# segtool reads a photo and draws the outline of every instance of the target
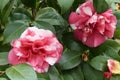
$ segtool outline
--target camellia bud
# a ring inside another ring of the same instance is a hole
[[[85,60],[85,62],[88,61],[88,57],[87,54],[82,54],[82,58],[84,62]]]
[[[112,75],[113,74],[109,72],[105,72],[103,73],[106,78],[109,79],[110,79]]]
[[[120,62],[119,62],[115,60],[109,59],[108,61],[108,65],[107,63],[109,71],[114,74],[120,74]]]

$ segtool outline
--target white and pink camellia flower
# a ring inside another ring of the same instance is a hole
[[[120,62],[115,60],[109,59],[107,62],[107,64],[109,71],[113,74],[120,74]]]
[[[90,47],[96,47],[103,43],[108,38],[112,38],[114,34],[115,28],[116,30],[116,25],[117,21],[115,16],[112,14],[112,10],[110,9],[109,9],[106,11],[100,14],[97,14],[97,13],[94,9],[92,1],[88,1],[84,3],[77,8],[76,12],[72,12],[69,17],[69,21],[70,25],[74,31],[75,38],[81,41],[82,41],[82,43]]]
[[[62,54],[63,47],[58,41],[54,34],[49,30],[39,29],[36,27],[29,27],[21,34],[20,38],[12,41],[11,44],[13,48],[12,49],[9,53],[8,59],[10,64],[15,65],[21,63],[26,63],[32,66],[36,72],[37,71],[39,73],[43,73],[48,71],[49,65],[53,65],[60,60],[60,58]]]

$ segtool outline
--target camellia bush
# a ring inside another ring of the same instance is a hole
[[[0,80],[120,80],[120,0],[1,0],[0,3]]]

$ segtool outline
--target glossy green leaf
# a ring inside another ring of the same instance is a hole
[[[9,52],[11,48],[10,44],[6,44],[4,45],[0,45],[0,52]]]
[[[82,68],[83,72],[84,75],[85,79],[86,80],[104,80],[104,78],[103,73],[97,70],[96,70],[89,65],[90,64],[84,63],[83,64],[83,70]]]
[[[107,68],[107,60],[110,59],[111,59],[111,58],[105,55],[102,56],[102,55],[95,57],[90,61],[90,65],[96,69],[101,71],[105,71]]]
[[[120,19],[120,11],[115,11],[114,14],[116,16],[117,20]]]
[[[87,48],[87,47],[81,43],[75,40],[73,33],[69,32],[71,33],[68,33],[64,34],[62,38],[63,40],[64,45],[68,48],[72,50],[82,52],[88,49]]]
[[[114,34],[114,38],[120,38],[120,29],[116,29]]]
[[[55,66],[51,66],[48,73],[50,77],[50,80],[62,80],[62,78],[60,74],[56,68]]]
[[[43,78],[42,78],[38,78],[38,80],[47,80]]]
[[[5,78],[0,78],[0,80],[8,80]]]
[[[51,30],[53,33],[56,33],[55,28],[50,24],[44,21],[37,21],[34,23],[36,27],[37,26],[39,28]]]
[[[36,17],[36,21],[43,21],[47,22],[52,25],[60,25],[65,26],[66,24],[65,20],[63,19],[61,15],[58,14],[56,10],[50,7],[47,7],[42,9],[37,13]]]
[[[110,6],[112,3],[116,3],[116,2],[120,3],[120,0],[105,0]]]
[[[7,4],[8,4],[10,0],[1,0],[0,3],[0,9],[1,13],[2,11]]]
[[[65,50],[63,53],[62,57],[59,63],[59,67],[62,69],[66,70],[67,69],[71,69],[79,65],[81,61],[80,53],[75,51]]]
[[[84,76],[80,66],[77,67],[70,70],[65,71],[65,73],[63,73],[64,79],[66,80],[84,80]],[[70,78],[71,79],[69,79],[69,78]]]
[[[100,13],[99,14],[104,12],[109,9],[109,6],[105,0],[93,0],[93,3],[95,10],[98,12],[96,13]]]
[[[119,45],[116,41],[112,40],[108,39],[110,40],[108,40],[104,43],[98,47],[97,48],[91,49],[91,53],[93,53],[90,55],[97,55],[104,54],[114,59],[119,60],[120,60],[120,57],[118,53],[120,49],[120,43]]]
[[[26,64],[18,64],[20,65],[13,66],[7,69],[6,72],[7,76],[12,80],[37,80],[37,76],[34,70],[33,69],[33,68]]]
[[[114,15],[116,16],[117,20],[117,27],[116,25],[117,29],[120,29],[120,11],[118,10],[119,11],[114,11]],[[116,36],[116,33],[115,34]],[[118,34],[119,34],[119,33],[118,32]]]
[[[12,10],[14,4],[14,0],[13,0],[9,2],[4,8],[1,13],[2,19],[2,23],[5,25],[8,19],[8,17],[10,14]]]
[[[58,11],[60,11],[60,7],[57,2],[57,0],[47,0],[47,4],[48,6],[53,8],[57,10]]]
[[[16,8],[10,16],[9,19],[9,23],[14,21],[19,20],[26,21],[27,22],[31,20],[32,18],[31,14],[25,9],[21,8],[17,8],[17,10]]]
[[[72,10],[75,11],[76,11],[76,10],[79,6],[80,5],[84,3],[85,2],[87,1],[85,0],[74,0],[74,2],[72,6]]]
[[[0,52],[0,65],[4,65],[8,64],[8,52]]]
[[[44,73],[40,74],[42,73],[37,73],[37,77],[40,79],[50,80],[49,74],[48,73]]]
[[[72,5],[74,1],[75,0],[57,0],[59,5],[60,5],[62,13],[65,13],[69,8],[70,10],[70,8]]]
[[[28,27],[27,24],[21,21],[16,21],[18,22],[15,22],[8,24],[4,32],[4,36],[5,38],[4,43],[8,43],[14,39],[17,39],[26,28]]]
[[[63,74],[63,76],[64,80],[74,80],[71,75],[67,74]]]

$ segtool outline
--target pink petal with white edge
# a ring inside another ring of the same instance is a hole
[[[36,27],[29,27],[21,34],[20,38],[25,38],[27,36],[31,36],[31,37],[35,35],[35,31],[38,32],[38,28]]]
[[[87,22],[87,24],[92,23],[90,24],[95,23],[97,22],[97,19],[98,17],[96,13],[92,16],[91,17]]]
[[[84,36],[84,32],[81,30],[75,30],[74,32],[75,38],[79,40],[84,44],[85,44],[90,47],[96,47],[103,43],[103,41],[104,43],[106,39],[105,38],[105,37],[100,34],[101,33],[96,32],[93,34],[86,36]],[[85,39],[85,40],[84,41],[84,39]]]
[[[106,41],[104,40],[106,40],[104,36],[97,32],[94,32],[94,34],[89,35],[87,38],[86,42],[83,43],[90,47],[96,47],[100,45]]]
[[[29,64],[30,62],[31,66],[36,66],[37,65],[42,66],[44,62],[43,56],[42,58],[40,55],[32,55],[30,59],[28,61]]]
[[[20,52],[15,48],[13,49],[9,52],[8,59],[10,64],[15,65],[20,63],[24,63],[26,61],[24,60],[20,61],[19,59],[20,55],[19,57],[17,53],[22,53]]]
[[[93,12],[94,14],[94,10],[93,3],[90,1],[88,1],[84,3],[77,8],[76,12],[83,16],[87,15],[88,16],[92,16]]]
[[[76,24],[70,24],[71,28],[74,30],[76,30],[77,29]]]
[[[112,38],[114,36],[114,32],[116,28],[111,27],[113,26],[107,25],[106,26],[106,32],[105,30],[104,35],[108,37],[108,38]]]
[[[54,65],[57,61],[57,58],[52,57],[48,57],[44,59],[46,60],[45,61],[49,63],[50,65]]]
[[[12,47],[20,48],[21,44],[20,40],[13,40],[11,43]]]
[[[74,12],[72,12],[69,17],[69,22],[70,24],[74,24],[78,22],[80,18],[78,14]]]
[[[45,62],[44,62],[42,66],[36,65],[38,66],[32,66],[36,72],[37,71],[39,73],[43,73],[48,72],[49,66],[49,64]]]
[[[90,16],[92,16],[93,13],[92,12],[91,8],[87,6],[88,7],[83,7],[82,9],[84,13]]]

